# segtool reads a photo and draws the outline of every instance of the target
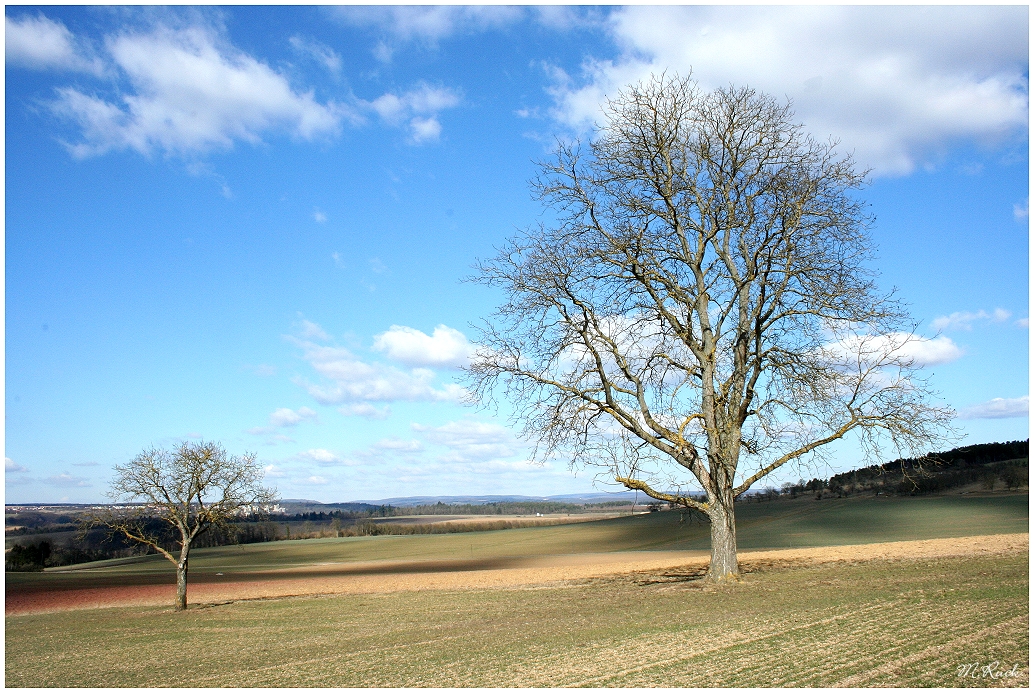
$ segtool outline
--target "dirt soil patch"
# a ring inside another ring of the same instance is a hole
[[[577,580],[634,574],[653,575],[699,576],[708,563],[709,553],[701,551],[644,551],[508,558],[491,560],[415,561],[380,561],[319,564],[296,569],[192,577],[187,596],[192,607],[252,599],[266,599],[308,595],[377,593],[406,591],[527,588]],[[1029,534],[1023,533],[812,548],[748,551],[740,552],[741,568],[747,573],[764,569],[836,562],[889,561],[1020,553],[1029,550]],[[171,604],[175,594],[174,578],[170,573],[169,584],[110,585],[80,589],[6,589],[5,611],[7,615],[117,606]]]

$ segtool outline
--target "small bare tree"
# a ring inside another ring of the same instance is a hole
[[[91,524],[105,526],[111,531],[153,548],[174,564],[177,572],[176,610],[186,610],[188,561],[192,542],[211,527],[223,526],[245,513],[261,513],[268,504],[277,502],[277,493],[260,485],[264,474],[253,453],[230,457],[218,443],[185,442],[171,451],[153,448],[143,452],[127,464],[115,466],[116,473],[108,495],[114,503],[133,504],[116,506],[101,515],[91,518]],[[154,528],[156,517],[164,527],[178,535],[178,556],[168,549],[168,538]]]
[[[538,442],[535,455],[604,466],[617,482],[657,499],[703,512],[710,519],[712,547],[709,577],[721,579],[738,575],[733,501],[757,481],[789,462],[814,461],[826,445],[854,431],[869,451],[878,452],[887,437],[899,449],[914,451],[950,432],[951,409],[938,407],[917,371],[921,344],[901,304],[875,287],[868,217],[853,192],[865,183],[849,156],[838,156],[834,143],[817,143],[794,122],[790,107],[747,88],[721,88],[705,94],[692,80],[662,76],[630,87],[604,106],[605,121],[587,147],[561,145],[533,183],[534,193],[551,209],[555,220],[513,237],[494,259],[479,262],[476,281],[502,290],[508,299],[481,329],[480,347],[467,372],[473,400],[488,404],[501,393],[511,400],[525,436]],[[705,491],[704,501],[690,496],[695,487]]]

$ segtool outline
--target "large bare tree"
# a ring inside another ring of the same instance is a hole
[[[146,450],[125,465],[117,465],[108,495],[118,505],[91,519],[92,525],[100,524],[134,541],[152,547],[176,566],[177,576],[176,610],[186,610],[188,560],[192,543],[199,535],[216,526],[224,526],[244,513],[261,513],[268,504],[277,502],[276,491],[262,486],[263,472],[253,453],[230,457],[219,444],[210,442],[185,442],[170,451],[154,448]],[[155,527],[155,518],[162,521],[157,525],[178,534],[178,556],[168,549],[168,535]]]
[[[868,218],[856,193],[866,180],[850,158],[805,133],[788,106],[748,88],[722,88],[706,93],[692,80],[664,74],[628,88],[604,106],[604,120],[587,146],[562,144],[532,185],[553,219],[513,237],[495,258],[479,262],[476,281],[503,290],[507,300],[481,329],[480,348],[467,373],[474,399],[486,404],[499,395],[510,399],[525,435],[538,442],[535,455],[605,466],[617,482],[656,499],[702,511],[711,521],[710,579],[737,576],[734,500],[762,478],[789,462],[812,463],[827,445],[853,432],[869,452],[890,444],[913,453],[950,431],[951,409],[939,407],[917,370],[923,345],[900,302],[876,288]]]

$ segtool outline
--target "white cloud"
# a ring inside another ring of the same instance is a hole
[[[297,411],[287,408],[278,408],[269,416],[270,425],[276,427],[294,426],[306,419],[315,419],[317,415],[316,412],[306,407],[301,407]]]
[[[275,465],[271,464],[270,465],[266,465],[263,469],[265,476],[271,478],[281,478],[286,476],[286,473],[280,468]]]
[[[1014,218],[1018,220],[1023,220],[1029,218],[1029,198],[1024,200],[1022,204],[1017,203],[1013,205],[1013,210]]]
[[[993,321],[999,323],[1007,321],[1011,316],[1011,312],[1007,310],[999,308],[995,308],[993,312],[992,317]]]
[[[446,447],[449,451],[439,459],[448,463],[466,463],[485,462],[510,457],[521,452],[511,430],[498,424],[473,420],[451,421],[439,427],[434,427],[412,424],[411,428],[429,442]]]
[[[9,457],[5,457],[5,473],[10,473],[27,472],[28,469],[16,463]]]
[[[416,368],[405,370],[379,363],[368,363],[356,358],[348,349],[320,345],[300,340],[294,340],[304,351],[304,359],[322,376],[331,381],[331,385],[314,385],[301,380],[297,381],[321,404],[335,404],[403,401],[459,401],[466,392],[460,386],[448,382],[439,388],[434,387],[435,373],[427,368]]]
[[[307,55],[325,67],[329,71],[334,74],[340,73],[342,66],[341,56],[329,47],[317,41],[297,36],[293,36],[288,40],[294,48],[301,53]]]
[[[1018,418],[1027,417],[1029,413],[1029,395],[1017,398],[997,398],[975,405],[966,408],[959,411],[959,417],[963,419],[985,419]]]
[[[407,326],[392,325],[387,331],[376,336],[374,340],[374,349],[384,353],[388,358],[410,366],[434,366],[459,367],[467,364],[473,348],[465,336],[459,331],[444,325],[438,325],[430,336],[419,330]]]
[[[1030,328],[1029,327],[1029,318],[1022,318],[1015,321],[1016,326],[1026,329]]]
[[[178,30],[160,27],[148,33],[124,33],[108,37],[105,47],[129,85],[114,103],[71,87],[57,89],[59,99],[52,104],[53,111],[77,122],[82,128],[83,141],[68,146],[72,154],[81,157],[128,149],[147,155],[157,150],[170,154],[190,154],[231,148],[236,141],[259,143],[264,133],[281,130],[306,141],[336,133],[345,117],[359,123],[359,116],[337,102],[317,103],[312,91],[296,92],[284,77],[265,64],[231,46],[225,39],[206,27],[196,26]]]
[[[433,43],[460,32],[479,31],[504,26],[520,19],[525,14],[522,8],[510,6],[347,6],[338,8],[338,16],[349,24],[366,27],[375,27],[391,35],[394,39],[404,41],[416,40]]]
[[[327,215],[318,209],[315,209],[312,216],[314,220],[318,223],[325,223],[327,220]]]
[[[331,338],[329,334],[325,332],[321,326],[306,319],[302,319],[299,326],[299,334],[302,339],[315,339],[321,341],[329,341]]]
[[[66,473],[62,473],[55,476],[51,476],[44,479],[44,483],[51,486],[62,488],[78,488],[89,487],[92,485],[88,479],[71,475]]]
[[[61,69],[99,74],[103,68],[101,62],[95,58],[86,57],[70,31],[60,22],[52,20],[40,14],[35,17],[26,15],[20,19],[13,19],[5,15],[5,58],[8,65],[15,65],[33,69]]]
[[[897,352],[913,360],[916,366],[923,367],[947,364],[959,359],[963,354],[962,350],[949,338],[943,335],[935,338],[928,338],[916,336],[908,340]]]
[[[900,361],[907,361],[919,368],[950,363],[961,357],[964,353],[949,337],[941,335],[935,338],[928,338],[909,333],[899,332],[875,336],[863,335],[851,335],[824,346],[825,355],[835,363],[842,363],[852,368],[859,358],[864,362],[875,364],[884,363],[888,365]]]
[[[337,410],[344,416],[357,416],[372,419],[386,419],[390,414],[390,407],[386,405],[380,408],[368,403],[363,402],[361,403],[349,404],[341,407]]]
[[[311,485],[325,485],[329,483],[328,479],[324,477],[316,475],[313,475],[304,480],[303,484],[304,483]]]
[[[311,449],[298,454],[298,458],[314,461],[320,464],[335,464],[343,462],[341,457],[325,449],[320,448],[316,449]]]
[[[386,93],[370,102],[363,102],[365,107],[375,112],[386,124],[400,126],[405,123],[409,129],[411,141],[416,144],[438,140],[441,132],[441,125],[436,115],[443,110],[456,107],[462,100],[461,93],[445,87],[436,88],[424,83],[419,83],[418,86],[401,94]]]
[[[899,175],[937,159],[948,145],[960,139],[984,144],[1021,139],[1027,133],[1028,109],[1026,7],[773,6],[759,7],[728,6],[664,7],[629,6],[614,10],[609,17],[609,31],[622,52],[615,60],[586,60],[579,85],[562,71],[554,70],[555,119],[581,132],[600,117],[600,105],[625,85],[666,70],[692,75],[707,88],[743,83],[780,98],[791,97],[797,117],[822,141],[832,135],[864,165],[874,167],[876,175]]]
[[[374,447],[378,449],[398,453],[412,453],[421,451],[424,447],[418,440],[403,440],[396,438],[387,438],[381,440],[374,444]]]
[[[317,419],[317,412],[305,407],[301,407],[296,411],[289,408],[279,408],[269,415],[269,427],[256,427],[247,430],[249,434],[260,436],[274,434],[266,443],[271,444],[276,444],[276,442],[291,442],[290,438],[282,434],[276,434],[276,429],[295,426],[305,419]]]
[[[420,143],[438,140],[442,130],[441,125],[435,117],[424,118],[420,117],[415,117],[410,121],[411,137],[413,142],[418,144]]]
[[[974,322],[991,320],[996,323],[1006,322],[1011,316],[1010,312],[1001,308],[996,308],[990,314],[983,310],[975,312],[955,312],[947,316],[936,317],[930,324],[936,330],[963,330],[970,331]]]

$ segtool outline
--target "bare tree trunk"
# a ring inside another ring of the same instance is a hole
[[[176,611],[187,610],[187,581],[188,559],[187,554],[189,550],[189,546],[185,546],[181,552],[180,560],[177,564],[177,584]]]
[[[716,581],[737,580],[739,574],[736,539],[735,517],[733,495],[730,489],[718,489],[715,495],[715,501],[710,504],[709,516],[711,527],[711,558],[707,576],[709,580]]]

